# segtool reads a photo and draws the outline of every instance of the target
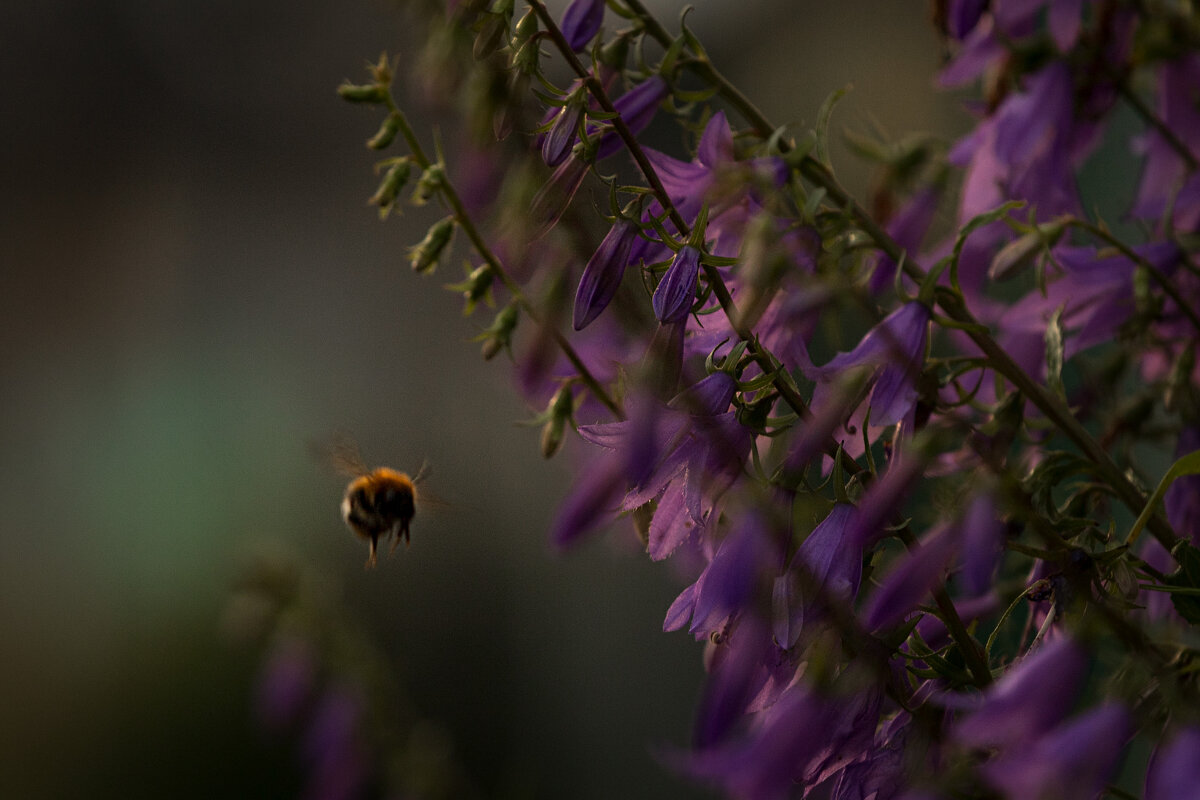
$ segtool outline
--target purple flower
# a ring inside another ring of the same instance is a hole
[[[1177,534],[1188,539],[1195,545],[1200,546],[1200,475],[1189,475],[1177,479],[1167,491],[1164,501],[1168,519]],[[1180,434],[1175,454],[1178,458],[1200,449],[1200,427],[1185,427]]]
[[[1025,800],[1029,798],[1054,798],[1058,800],[1094,800],[1119,763],[1119,756],[1132,729],[1130,713],[1120,705],[1108,704],[1084,713],[1031,742],[1024,742],[1009,749],[982,767],[981,772],[990,783],[1014,800]]]
[[[695,634],[704,634],[719,630],[729,620],[739,614],[752,598],[765,572],[777,570],[781,554],[778,547],[773,544],[763,520],[754,511],[743,514],[736,525],[719,545],[708,566],[696,582],[695,600],[690,631]]]
[[[559,111],[549,132],[542,141],[542,158],[548,166],[557,167],[568,157],[577,138],[580,120],[583,114],[584,107],[581,102],[570,100]]]
[[[887,230],[900,247],[910,253],[916,253],[936,211],[940,192],[934,187],[925,187],[910,197],[897,214],[888,223]],[[898,264],[888,256],[881,255],[872,274],[869,286],[872,293],[877,294],[891,288]]]
[[[288,637],[275,643],[262,666],[255,695],[255,710],[258,717],[267,728],[281,730],[295,721],[308,703],[314,689],[318,664],[312,644],[306,640],[293,637]]]
[[[950,526],[927,537],[920,546],[898,561],[882,580],[881,586],[873,592],[864,614],[865,626],[870,630],[878,630],[892,626],[899,622],[925,598],[938,582],[960,546],[960,539],[956,531]]]
[[[1142,178],[1132,212],[1137,217],[1148,220],[1158,220],[1173,203],[1173,226],[1184,231],[1193,231],[1200,227],[1200,199],[1196,191],[1200,183],[1200,176],[1189,169],[1185,161],[1162,135],[1155,131],[1148,131],[1140,141],[1146,157]],[[1200,112],[1195,103],[1195,87],[1200,84],[1200,55],[1191,53],[1175,61],[1169,62],[1160,67],[1158,91],[1158,112],[1165,125],[1180,139],[1192,154],[1200,153]]]
[[[825,602],[850,603],[856,597],[861,578],[862,548],[847,539],[847,528],[856,511],[852,505],[838,503],[799,546],[785,574],[776,579],[774,590],[774,634],[781,647],[790,648],[795,645],[805,624],[819,617]]]
[[[630,262],[630,255],[634,242],[638,240],[638,226],[630,220],[619,219],[610,230],[587,263],[580,280],[574,304],[573,323],[575,330],[581,330],[594,320],[610,303],[620,285],[626,268]]]
[[[706,377],[675,397],[668,406],[647,405],[643,410],[632,410],[629,420],[579,427],[579,434],[587,441],[623,454],[638,453],[638,458],[626,462],[632,487],[620,506],[629,512],[657,499],[659,509],[652,522],[649,552],[654,560],[665,558],[698,527],[704,525],[719,496],[736,480],[751,445],[751,435],[729,409],[737,384],[727,373],[718,372]]]
[[[919,395],[916,382],[924,357],[930,311],[922,302],[912,301],[896,310],[868,332],[852,351],[840,353],[822,367],[813,369],[811,376],[825,383],[850,369],[867,366],[875,369],[870,404],[872,425],[887,426],[900,421],[912,410]],[[821,403],[814,397],[813,406],[818,407]]]
[[[963,590],[967,597],[981,597],[991,588],[994,574],[1004,551],[1004,527],[997,515],[994,498],[988,492],[981,492],[973,498],[961,523],[962,531],[962,568],[959,578]]]
[[[1070,708],[1087,664],[1087,655],[1083,648],[1068,637],[1064,636],[1047,643],[1014,666],[985,693],[984,700],[977,710],[957,724],[954,734],[958,741],[970,747],[1011,747],[1039,736],[1059,722]]]
[[[564,37],[573,51],[581,51],[599,30],[604,14],[604,0],[573,0],[564,12],[560,27]]]
[[[731,796],[748,800],[781,800],[793,796],[796,782],[829,742],[827,730],[839,718],[837,706],[799,683],[787,691],[774,705],[755,716],[755,726],[745,738],[695,753],[686,768],[692,775],[717,782]]]
[[[624,470],[621,459],[616,454],[606,453],[587,469],[580,470],[578,479],[561,505],[551,526],[551,540],[557,547],[567,547],[589,532],[615,517],[617,506],[625,489]]]
[[[700,251],[689,245],[680,249],[654,292],[652,304],[656,318],[663,324],[685,321],[695,297],[700,264]]]
[[[575,153],[559,165],[547,183],[540,189],[531,202],[528,218],[533,229],[529,242],[537,241],[556,225],[571,202],[587,174],[589,165]]]
[[[1157,748],[1151,759],[1146,778],[1144,800],[1194,800],[1200,796],[1200,728],[1189,726],[1176,732],[1170,740]]]
[[[326,692],[314,711],[305,736],[303,750],[311,768],[305,797],[339,800],[357,797],[368,779],[369,762],[361,737],[359,726],[363,712],[362,699],[357,692],[346,687],[330,687]]]
[[[666,98],[669,88],[662,76],[655,74],[614,101],[613,106],[632,134],[637,134],[648,126],[659,106]],[[604,134],[597,148],[596,155],[597,160],[605,158],[620,149],[623,143],[619,135],[611,130]]]
[[[986,6],[986,0],[950,0],[948,4],[946,23],[946,32],[954,38],[960,40],[969,34],[978,22]]]

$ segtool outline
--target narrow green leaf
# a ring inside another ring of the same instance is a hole
[[[1189,475],[1200,474],[1200,449],[1178,459],[1167,472],[1159,483],[1142,512],[1134,524],[1126,540],[1127,545],[1133,544],[1153,514],[1158,503],[1176,479]],[[1200,559],[1200,553],[1197,553],[1197,559]]]

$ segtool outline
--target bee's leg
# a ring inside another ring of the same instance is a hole
[[[399,543],[402,537],[406,537],[407,530],[401,523],[397,523],[392,529],[393,538],[391,546],[389,550],[389,557],[393,554]]]
[[[365,569],[371,569],[376,565],[377,557],[377,537],[373,535],[370,539],[369,552],[369,556],[365,565]]]

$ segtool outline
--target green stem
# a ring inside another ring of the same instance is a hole
[[[624,419],[624,412],[603,386],[592,374],[577,352],[556,327],[543,320],[539,312],[525,296],[520,285],[509,274],[499,259],[491,250],[468,213],[449,180],[443,180],[440,189],[456,220],[478,254],[484,259],[515,299],[526,314],[536,323],[548,331],[590,392],[619,419]],[[428,169],[433,163],[426,154],[407,119],[389,93],[386,99],[386,106],[398,119],[400,132],[407,144],[412,155],[422,169]]]

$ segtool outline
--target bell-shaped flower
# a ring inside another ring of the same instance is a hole
[[[604,0],[573,0],[564,12],[560,27],[563,35],[571,49],[575,51],[580,51],[593,39],[600,28],[603,18],[605,4]]]
[[[696,295],[701,253],[698,249],[690,245],[686,245],[679,250],[656,289],[652,299],[652,306],[656,318],[663,324],[681,322],[686,319]]]
[[[576,100],[569,100],[555,116],[553,124],[548,132],[542,140],[542,158],[549,167],[557,167],[569,156],[577,139],[580,121],[584,111],[584,104]]]
[[[1093,800],[1099,795],[1120,761],[1119,756],[1132,731],[1132,721],[1129,712],[1122,705],[1108,704],[1083,713],[1034,740],[1012,747],[980,768],[984,778],[1011,800],[1027,800],[1031,798],[1053,798],[1057,800]]]
[[[1200,796],[1200,727],[1189,726],[1175,732],[1170,739],[1159,745],[1151,759],[1146,778],[1144,800],[1197,800]]]
[[[753,727],[744,737],[696,752],[682,765],[689,775],[717,783],[731,796],[747,800],[784,800],[795,795],[798,781],[828,743],[828,729],[836,723],[841,710],[837,705],[802,684],[797,684],[788,690],[775,704],[754,716]]]
[[[940,580],[960,546],[958,531],[951,525],[925,538],[919,546],[901,558],[881,580],[881,584],[872,594],[864,613],[864,625],[869,630],[876,631],[899,623],[926,598]]]
[[[654,74],[612,102],[613,106],[631,133],[637,134],[648,126],[658,108],[666,98],[669,92],[669,87],[662,75]],[[596,151],[596,159],[602,159],[618,151],[623,143],[618,133],[614,129],[603,134]]]
[[[626,268],[630,262],[630,256],[634,242],[638,240],[638,226],[628,219],[618,219],[592,255],[584,269],[577,291],[574,304],[573,323],[575,330],[581,330],[598,317],[611,301],[620,285]]]
[[[580,426],[579,433],[588,442],[623,453],[640,452],[638,463],[628,462],[631,488],[620,506],[629,512],[657,499],[658,509],[652,522],[648,550],[654,560],[665,558],[698,527],[704,525],[718,497],[735,481],[750,450],[752,436],[729,409],[737,384],[728,373],[718,372],[704,378],[663,406],[648,401],[647,410],[620,422]],[[648,422],[640,422],[643,413],[652,415]]]
[[[1140,142],[1146,157],[1142,177],[1132,212],[1136,217],[1156,222],[1171,208],[1172,214],[1171,223],[1176,230],[1192,232],[1200,226],[1200,175],[1190,168],[1171,143],[1159,132],[1149,129]],[[1200,153],[1200,111],[1194,102],[1195,88],[1200,80],[1200,56],[1193,51],[1175,60],[1164,62],[1158,69],[1158,118],[1193,155]]]
[[[1036,738],[1061,721],[1070,709],[1087,665],[1087,654],[1081,646],[1069,637],[1063,636],[1047,643],[1007,671],[1005,675],[988,689],[980,706],[955,726],[953,737],[969,747],[1008,747]]]
[[[859,588],[862,566],[862,548],[847,539],[847,529],[856,509],[848,504],[838,503],[799,546],[786,572],[775,580],[773,597],[775,638],[781,647],[790,648],[795,645],[805,625],[819,618],[826,603],[852,603]]]
[[[840,353],[824,366],[812,369],[810,376],[820,382],[818,390],[827,389],[828,382],[849,370],[862,367],[873,369],[870,403],[872,425],[885,426],[901,421],[914,407],[918,398],[917,379],[922,367],[931,315],[929,308],[919,301],[911,301],[890,314],[867,333],[852,351]],[[814,397],[813,407],[821,403]]]

